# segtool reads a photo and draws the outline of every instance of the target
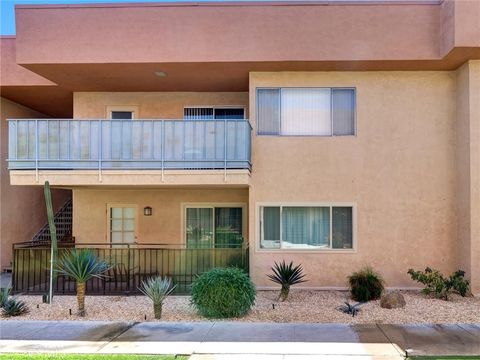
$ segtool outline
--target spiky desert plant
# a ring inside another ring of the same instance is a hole
[[[79,316],[85,316],[85,298],[86,282],[94,277],[100,278],[103,277],[103,273],[109,269],[108,263],[104,260],[99,258],[89,249],[84,249],[78,250],[74,249],[65,253],[58,263],[57,272],[63,275],[68,276],[74,279],[76,283],[77,291],[78,312]]]
[[[353,318],[354,317],[357,315],[360,310],[360,305],[364,304],[364,302],[359,302],[356,304],[351,304],[347,301],[344,302],[345,305],[343,305],[337,308],[339,310],[346,314],[351,314]]]
[[[172,292],[175,288],[175,286],[172,286],[172,282],[170,278],[166,277],[157,276],[149,278],[141,283],[141,286],[137,288],[146,296],[152,300],[154,309],[154,315],[155,319],[160,319],[162,314],[162,308],[163,302]]]
[[[5,303],[6,303],[9,297],[11,290],[11,288],[10,287],[0,288],[0,308],[3,308]]]
[[[359,271],[354,273],[348,277],[348,283],[349,281],[351,295],[354,300],[363,302],[378,299],[381,295],[384,290],[384,281],[381,275],[373,270],[370,266],[365,266]]]
[[[301,264],[294,266],[292,261],[287,265],[284,259],[281,263],[275,262],[272,268],[273,274],[268,275],[270,280],[281,285],[281,290],[278,299],[284,302],[288,297],[290,289],[290,286],[308,281],[304,279],[305,275]]]
[[[10,297],[4,302],[2,310],[2,314],[6,317],[18,316],[28,312],[28,308],[25,302],[16,298],[17,297]]]

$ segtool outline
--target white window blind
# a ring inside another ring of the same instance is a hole
[[[331,93],[331,89],[309,88],[287,88],[281,90],[281,135],[331,135],[331,130],[330,99]]]
[[[260,88],[257,92],[257,134],[262,135],[309,136],[328,136],[355,135],[355,89],[333,88]]]

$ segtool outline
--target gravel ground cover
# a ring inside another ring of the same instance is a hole
[[[362,305],[360,313],[354,318],[335,309],[348,299],[348,293],[344,291],[321,291],[299,290],[292,289],[288,300],[282,303],[277,301],[278,291],[258,291],[255,307],[245,316],[236,320],[250,322],[301,322],[324,323],[388,323],[392,324],[413,323],[480,323],[480,298],[468,297],[463,298],[452,294],[450,302],[426,297],[418,291],[402,291],[406,301],[406,307],[402,309],[381,309],[379,301],[373,301]],[[53,305],[43,304],[40,296],[19,296],[28,304],[30,311],[26,315],[10,318],[2,318],[2,320],[118,320],[133,321],[153,321],[153,307],[150,301],[144,296],[90,296],[86,296],[86,316],[83,318],[76,316],[76,296],[55,296]],[[170,296],[164,303],[161,321],[205,321],[206,319],[199,316],[191,306],[189,296]],[[72,316],[68,310],[72,308]]]

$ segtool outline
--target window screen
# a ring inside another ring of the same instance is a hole
[[[265,135],[278,135],[280,132],[280,89],[258,89],[257,96],[257,118],[258,134]]]
[[[332,95],[333,135],[354,135],[355,131],[354,125],[355,115],[355,100],[354,91],[351,89],[332,89]]]

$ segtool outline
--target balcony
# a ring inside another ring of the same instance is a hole
[[[248,185],[249,174],[251,167],[251,127],[248,120],[134,120],[14,119],[8,120],[9,134],[9,151],[8,164],[12,184],[21,185],[30,185],[48,180],[54,185],[146,185],[169,184],[174,185],[217,184]]]

